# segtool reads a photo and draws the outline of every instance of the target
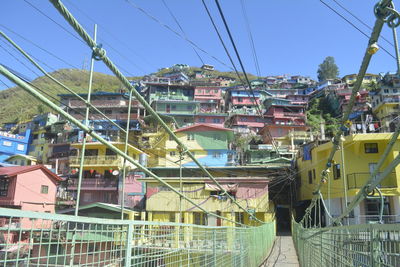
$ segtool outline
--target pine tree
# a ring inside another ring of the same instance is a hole
[[[328,79],[332,79],[337,78],[339,74],[339,70],[337,64],[336,66],[335,60],[333,57],[329,56],[324,59],[324,60],[319,66],[317,71],[318,75],[318,79],[320,82],[324,81]]]

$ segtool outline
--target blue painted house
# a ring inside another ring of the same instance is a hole
[[[14,134],[9,133],[9,132],[0,131],[0,162],[2,162],[10,156],[17,154],[27,155],[30,142],[31,138],[31,130],[27,129],[24,135]]]

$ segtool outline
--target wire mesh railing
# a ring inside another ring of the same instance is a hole
[[[333,266],[338,267],[351,266],[366,267],[372,266],[389,267],[400,266],[400,224],[369,224],[342,226],[323,228],[304,228],[300,223],[296,223],[293,219],[292,224],[292,233],[299,260],[301,266],[327,266]]]
[[[186,224],[104,219],[72,216],[0,208],[1,223],[0,228],[0,266],[150,266],[259,266],[266,257],[272,247],[275,236],[275,223],[271,222],[258,227],[214,227]]]

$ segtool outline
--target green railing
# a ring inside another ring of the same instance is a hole
[[[305,228],[300,224],[292,220],[292,230],[293,238],[301,266],[314,266],[318,267],[322,266],[326,267],[331,266],[339,267],[350,266],[365,267],[369,266],[390,267],[400,266],[400,224],[371,224],[342,226],[322,228]]]
[[[232,227],[213,227],[173,223],[164,223],[140,221],[103,219],[34,212],[0,208],[0,266],[247,266],[259,266],[267,256],[273,244],[275,237],[275,222],[267,223],[261,226],[244,228]]]

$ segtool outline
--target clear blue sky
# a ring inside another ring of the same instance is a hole
[[[367,39],[317,0],[245,0],[248,15],[254,39],[262,76],[284,74],[299,74],[316,78],[316,69],[326,56],[334,56],[341,75],[357,72],[367,43]],[[178,62],[200,67],[201,63],[189,44],[147,17],[124,0],[64,0],[65,4],[87,30],[92,34],[93,30],[93,23],[85,14],[99,24],[98,35],[112,60],[124,69],[126,75],[141,75],[153,72],[162,67],[168,67]],[[22,0],[1,0],[0,24],[5,26],[69,62],[74,66],[81,68],[90,56],[90,49]],[[209,53],[227,63],[229,62],[206,14],[200,0],[166,0],[183,27],[188,37]],[[239,0],[220,0],[247,71],[256,73]],[[66,64],[57,60],[0,26],[0,28],[31,54],[48,65],[47,70],[70,67]],[[372,27],[375,19],[372,10],[377,0],[337,0],[353,12]],[[130,0],[173,28],[179,30],[161,0]],[[395,60],[380,50],[373,59],[368,71],[374,73],[392,71],[396,69]],[[73,33],[73,30],[47,0],[27,0],[51,18]],[[30,78],[37,76],[26,68],[0,48],[0,63],[7,65]],[[233,55],[233,51],[229,43],[216,9],[214,1],[206,0]],[[229,70],[207,55],[199,52],[205,62],[214,65],[221,70]],[[369,33],[370,31],[345,13],[331,0],[324,0],[344,14],[363,30]],[[95,64],[95,71],[110,73],[100,61]],[[385,25],[383,35],[392,41],[391,31]],[[380,43],[394,55],[394,48],[382,40]],[[1,40],[0,45],[7,47]],[[0,89],[5,87],[0,82]],[[113,49],[119,50],[119,55]],[[3,76],[1,80],[6,81]]]

